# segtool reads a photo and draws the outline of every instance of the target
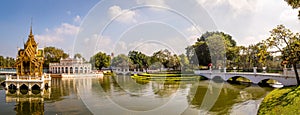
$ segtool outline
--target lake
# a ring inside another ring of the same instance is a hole
[[[41,91],[41,93],[32,95],[24,94],[17,95],[15,94],[11,94],[2,87],[0,89],[0,113],[3,114],[84,114],[101,114],[105,115],[134,114],[150,115],[157,114],[164,114],[173,115],[177,114],[190,115],[197,115],[201,113],[206,114],[246,114],[255,115],[261,101],[273,88],[267,87],[259,87],[258,85],[250,84],[230,84],[226,82],[216,82],[208,80],[181,81],[163,80],[137,81],[128,76],[119,75],[115,76],[106,76],[99,78],[52,78],[52,87],[46,90]]]

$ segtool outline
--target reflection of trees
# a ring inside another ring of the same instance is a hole
[[[180,85],[180,82],[173,81],[169,81],[165,80],[167,81],[154,81],[152,82],[152,86],[153,92],[157,95],[161,97],[168,97],[172,95],[174,92],[175,94]]]
[[[234,104],[245,101],[251,99],[257,99],[261,98],[265,95],[266,91],[262,88],[253,86],[254,87],[248,87],[241,85],[233,85],[226,83],[224,83],[218,98],[213,106],[209,111],[213,112],[217,112],[221,114],[225,114],[229,112]],[[210,88],[208,83],[201,82],[201,84],[193,85],[191,88],[189,93],[187,97],[187,100],[190,104],[194,108],[200,109],[202,102],[204,102],[204,98],[206,93],[211,93],[212,91],[210,90],[215,90],[213,84],[209,84],[213,86]]]
[[[110,85],[110,81],[109,77],[111,76],[104,76],[104,77],[99,79],[99,83],[104,91],[107,92],[109,92],[111,88]]]
[[[126,91],[128,93],[135,93],[134,95],[138,94],[142,94],[144,91],[145,93],[145,91],[148,86],[149,85],[143,84],[141,84],[137,83],[137,81],[133,79],[129,76],[123,75],[117,75],[119,76],[115,76],[111,78],[116,82],[112,82],[118,86],[119,87],[115,87],[118,88],[123,91]]]

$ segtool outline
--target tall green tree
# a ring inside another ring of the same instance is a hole
[[[300,6],[300,0],[284,0],[291,6],[292,6],[293,9],[298,9]],[[300,11],[299,9],[298,17],[300,20]]]
[[[287,61],[288,63],[289,64],[293,66],[294,70],[296,76],[297,84],[300,85],[300,81],[299,76],[297,70],[297,63],[299,63],[300,59],[300,37],[299,33],[294,34],[291,30],[287,29],[286,27],[282,25],[278,25],[278,26],[271,31],[270,30],[271,35],[270,36],[267,40],[268,46],[277,48],[281,53],[283,61]]]
[[[95,67],[97,69],[102,70],[103,67],[109,67],[111,62],[111,57],[105,53],[101,52],[98,52],[98,53],[91,57],[90,59],[90,63],[93,63],[91,64],[95,66],[92,67]]]
[[[143,68],[145,69],[149,67],[150,65],[150,57],[149,57],[141,52],[135,51],[131,51],[128,53],[128,57],[130,58],[134,65],[136,69],[143,69]]]
[[[223,51],[226,51],[226,59],[228,60],[232,60],[239,54],[234,54],[237,52],[234,52],[236,45],[235,39],[234,41],[232,38],[232,36],[223,32],[207,32],[203,34],[198,38],[197,37],[197,42],[191,46],[188,46],[186,49],[186,54],[189,59],[191,64],[194,64],[206,66],[210,63],[212,62],[212,61],[211,57],[215,58],[219,58],[218,59],[225,56],[224,52]],[[220,53],[222,53],[222,56],[220,57]],[[216,52],[222,50],[222,52]],[[214,57],[218,55],[219,55],[219,57]],[[210,40],[207,38],[211,38]],[[224,60],[225,58],[221,59]],[[212,59],[215,60],[216,62],[216,59]],[[210,41],[210,45],[209,43]]]
[[[166,68],[168,68],[168,64],[172,57],[171,52],[166,49],[165,50],[161,50],[153,53],[153,57],[152,55],[153,60],[157,60],[158,62],[162,63],[162,65]]]
[[[49,63],[55,63],[59,62],[61,58],[64,59],[70,56],[61,49],[59,49],[51,46],[49,47],[45,47],[44,49],[45,61],[43,66],[45,67],[43,68],[47,68],[49,67]]]
[[[194,45],[190,46],[189,45],[186,49],[186,54],[191,64],[196,65],[202,65],[207,66],[210,62],[211,64],[211,59],[208,45],[206,44],[205,39],[198,39],[201,41],[197,41]]]
[[[133,62],[131,61],[129,57],[124,54],[119,54],[119,55],[113,58],[112,60],[112,64],[110,64],[114,67],[119,67],[124,68],[128,67],[132,69],[135,68],[133,66]]]

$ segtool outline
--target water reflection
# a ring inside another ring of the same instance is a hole
[[[12,113],[3,107],[10,108],[18,114],[100,114],[137,114],[148,115],[165,113],[168,114],[179,114],[190,115],[202,113],[217,114],[243,113],[247,110],[252,110],[254,115],[259,101],[273,88],[263,88],[256,85],[246,84],[237,85],[220,82],[216,83],[208,80],[202,81],[185,81],[161,80],[137,80],[133,79],[129,76],[117,75],[119,76],[106,76],[99,78],[78,78],[70,79],[53,78],[51,82],[52,86],[48,90],[36,91],[34,90],[26,92],[18,90],[6,90],[6,97],[4,97],[5,103],[0,103],[0,113]],[[216,101],[206,101],[209,99],[216,98]],[[211,108],[207,105],[213,102]],[[0,96],[0,101],[2,101],[2,93]],[[13,106],[9,104],[13,102]],[[5,90],[0,90],[1,92]]]
[[[21,89],[17,90],[12,89],[10,90],[6,90],[6,95],[5,99],[6,103],[16,103],[14,110],[16,113],[17,114],[32,114],[37,115],[44,114],[44,99],[46,98],[50,99],[51,89],[37,90],[32,90],[30,91]]]
[[[197,112],[205,112],[210,111],[207,113],[214,114],[229,114],[229,113],[238,111],[240,110],[233,110],[234,107],[235,109],[236,104],[242,103],[251,100],[253,101],[262,99],[268,92],[272,90],[272,88],[266,88],[268,87],[263,88],[256,85],[242,84],[239,85],[231,84],[225,82],[214,105],[208,110],[200,110]],[[193,110],[198,109],[200,109],[201,104],[206,104],[202,102],[206,93],[206,92],[210,92],[211,90],[208,84],[208,81],[200,81],[192,86],[189,93],[187,97],[188,102],[189,101],[190,105],[186,112],[189,113]],[[256,110],[251,112],[251,114],[255,114]],[[219,83],[212,83],[215,84],[221,84]],[[214,86],[216,85],[212,85],[210,86]],[[252,108],[247,108],[250,109]]]

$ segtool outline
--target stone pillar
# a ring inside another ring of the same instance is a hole
[[[67,67],[68,72],[68,76],[70,73],[70,67]]]
[[[256,74],[257,72],[257,67],[253,67],[253,73]]]
[[[266,73],[266,69],[267,67],[266,66],[261,68],[263,68],[263,73]]]
[[[237,67],[233,67],[235,73],[236,72],[237,72],[236,68],[237,70]]]
[[[19,83],[16,83],[16,89],[19,89],[20,87]]]
[[[224,67],[224,73],[226,73],[226,67]]]
[[[31,83],[28,83],[28,90],[31,91],[32,89]]]
[[[286,64],[284,64],[283,73],[285,75],[287,75],[287,71]]]
[[[6,81],[5,89],[8,91],[8,87],[9,85]]]

